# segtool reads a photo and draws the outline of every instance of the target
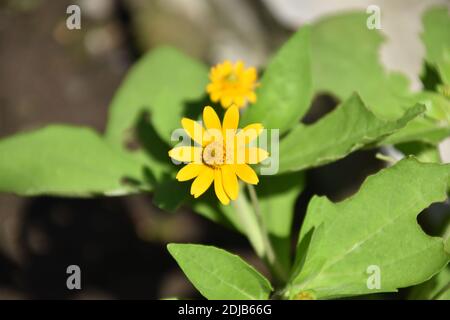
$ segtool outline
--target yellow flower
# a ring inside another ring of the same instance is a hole
[[[206,89],[209,94],[212,101],[215,102],[220,102],[223,107],[227,108],[234,104],[240,108],[244,107],[249,102],[253,103],[256,102],[256,95],[254,91],[257,84],[257,70],[253,67],[245,68],[243,61],[238,61],[234,64],[227,60],[223,63],[212,67],[209,75],[210,81]]]
[[[257,184],[259,180],[255,172],[249,165],[258,163],[268,158],[268,151],[247,144],[256,139],[263,130],[263,126],[258,123],[249,125],[238,131],[239,115],[239,110],[237,106],[231,106],[226,112],[222,123],[213,108],[206,106],[203,111],[203,123],[205,128],[198,122],[184,117],[181,122],[183,127],[191,139],[195,142],[195,146],[178,146],[169,151],[169,156],[175,160],[188,163],[178,173],[176,177],[177,181],[187,181],[195,178],[191,186],[190,193],[196,198],[203,194],[213,183],[215,192],[219,200],[226,205],[232,200],[236,200],[239,193],[238,178],[249,184]]]

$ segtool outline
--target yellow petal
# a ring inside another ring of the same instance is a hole
[[[203,141],[205,131],[201,124],[193,120],[187,118],[183,118],[181,121],[183,128],[194,141],[201,145],[203,145],[204,141]]]
[[[224,136],[226,136],[226,130],[231,130],[235,131],[237,129],[239,122],[239,110],[237,106],[236,105],[232,105],[232,106],[228,108],[224,115],[223,124]]]
[[[206,106],[203,111],[203,118],[204,124],[207,129],[210,129],[221,130],[221,123],[219,118],[217,114],[213,108],[209,106]]]
[[[267,151],[260,148],[254,147],[247,147],[245,151],[245,162],[249,164],[256,164],[262,161],[263,161],[269,157],[269,153]]]
[[[204,165],[202,164],[190,163],[185,166],[177,173],[176,178],[179,181],[185,181],[190,180],[198,176],[202,169]]]
[[[181,147],[176,147],[169,151],[169,156],[173,159],[182,162],[192,162],[201,163],[202,155],[202,148],[198,147],[186,146],[179,146]]]
[[[227,95],[222,95],[221,100],[220,98],[221,104],[224,108],[228,108],[232,105],[233,101],[232,97],[231,97]]]
[[[220,98],[221,95],[220,92],[214,91],[212,93],[211,91],[211,95],[210,97],[213,102],[218,102]]]
[[[238,196],[239,189],[237,177],[233,165],[223,165],[221,168],[224,189],[226,193],[231,200],[236,200]]]
[[[211,168],[207,166],[203,166],[203,167],[199,174],[192,184],[190,193],[196,198],[197,198],[201,195],[209,188],[212,183],[214,179],[214,170]]]
[[[235,171],[238,177],[245,182],[251,184],[257,184],[259,181],[258,177],[255,172],[249,165],[245,164],[239,164],[235,166]]]
[[[241,108],[245,106],[246,100],[245,102],[245,97],[241,96],[237,96],[236,98],[235,96],[235,103],[237,107]]]
[[[220,169],[216,169],[215,171],[214,169],[214,186],[215,192],[218,198],[222,204],[227,205],[229,204],[230,200],[225,191],[223,185],[222,173]]]
[[[238,140],[239,145],[241,145],[241,143],[246,144],[248,144],[258,137],[261,133],[263,129],[263,128],[262,124],[258,123],[254,123],[247,126],[237,133],[236,136]]]

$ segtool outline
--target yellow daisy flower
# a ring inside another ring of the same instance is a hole
[[[215,192],[219,200],[226,205],[232,200],[236,200],[239,193],[238,178],[249,184],[257,184],[259,180],[255,172],[249,165],[258,163],[268,158],[268,151],[247,145],[259,136],[263,129],[262,125],[258,123],[249,125],[238,131],[239,115],[239,110],[237,106],[231,106],[226,112],[222,123],[213,108],[206,106],[203,111],[203,123],[205,128],[198,122],[184,117],[181,121],[183,128],[194,142],[195,146],[178,146],[169,151],[169,156],[175,160],[187,163],[178,173],[176,177],[177,181],[187,181],[195,178],[191,186],[190,193],[196,198],[203,194],[213,183]]]
[[[256,95],[254,91],[257,85],[257,71],[255,67],[245,68],[243,61],[238,61],[234,64],[227,60],[223,63],[212,67],[209,75],[210,81],[206,89],[210,96],[210,99],[214,102],[220,102],[223,107],[227,108],[234,104],[240,108],[244,107],[249,102],[253,103],[256,102]]]

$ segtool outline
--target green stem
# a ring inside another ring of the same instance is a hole
[[[274,278],[278,282],[284,282],[287,277],[287,273],[279,263],[278,261],[263,218],[259,204],[256,192],[253,186],[248,185],[248,189],[250,197],[251,205],[245,193],[241,188],[240,196],[233,203],[234,206],[247,237],[250,243],[258,256],[266,262]]]
[[[276,259],[274,250],[268,236],[268,232],[264,222],[260,208],[259,203],[256,192],[253,185],[247,185],[254,211],[259,225],[262,232],[263,242],[265,249],[266,257],[270,264],[273,265]]]
[[[450,282],[448,282],[447,285],[446,285],[434,295],[431,299],[432,300],[437,300],[442,296],[449,290],[450,290]]]
[[[265,254],[264,242],[262,234],[255,216],[252,212],[252,209],[246,198],[244,193],[241,191],[239,197],[234,201],[232,203],[243,227],[243,229],[249,241],[256,253],[260,258],[264,258]]]
[[[250,197],[253,207],[261,232],[263,240],[263,244],[265,249],[265,258],[272,272],[277,279],[284,282],[287,277],[287,275],[284,269],[279,263],[274,249],[271,241],[269,235],[260,207],[258,199],[257,194],[253,185],[247,184]]]

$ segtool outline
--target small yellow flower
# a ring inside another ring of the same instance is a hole
[[[205,128],[198,122],[184,117],[181,122],[183,127],[191,139],[195,142],[195,146],[178,146],[169,151],[169,156],[175,160],[188,163],[178,173],[176,177],[177,181],[187,181],[195,178],[191,186],[190,193],[196,198],[203,194],[213,183],[215,192],[219,200],[226,205],[232,200],[236,200],[239,193],[238,178],[249,184],[257,184],[259,180],[255,172],[249,165],[258,163],[268,158],[268,151],[247,145],[259,136],[263,129],[262,125],[258,123],[249,125],[238,131],[239,115],[239,110],[237,106],[231,106],[226,112],[222,123],[213,108],[206,106],[203,111],[203,123]]]
[[[256,102],[256,95],[254,91],[257,85],[257,72],[255,67],[245,68],[243,61],[238,61],[234,64],[227,60],[223,63],[212,67],[209,75],[210,81],[206,89],[210,96],[210,99],[214,102],[220,102],[223,107],[227,108],[234,104],[240,108],[244,107],[249,102],[253,103]]]

